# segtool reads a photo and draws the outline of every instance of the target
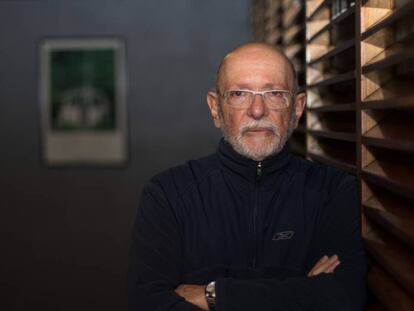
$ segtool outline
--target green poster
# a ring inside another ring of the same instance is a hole
[[[40,46],[40,99],[41,103],[43,158],[48,165],[122,165],[127,159],[126,91],[125,56],[125,48],[123,40],[116,38],[52,38],[43,40]]]
[[[94,50],[60,50],[52,51],[50,57],[50,71],[51,125],[54,130],[72,131],[81,130],[114,130],[116,126],[115,95],[115,51],[110,49],[98,49]]]

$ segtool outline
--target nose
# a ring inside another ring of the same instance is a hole
[[[263,95],[259,94],[255,94],[252,100],[252,102],[248,110],[248,115],[254,119],[260,119],[265,116],[268,112],[267,107],[264,101]]]

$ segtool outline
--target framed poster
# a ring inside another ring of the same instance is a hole
[[[40,99],[41,103],[43,158],[47,165],[122,165],[127,159],[126,89],[125,68],[125,50],[124,43],[118,39],[49,39],[43,40],[40,46]]]

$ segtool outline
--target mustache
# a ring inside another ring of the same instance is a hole
[[[266,120],[250,120],[245,123],[241,125],[240,129],[240,133],[243,134],[247,131],[253,128],[263,128],[272,132],[276,135],[278,135],[279,131],[277,126],[271,122]]]

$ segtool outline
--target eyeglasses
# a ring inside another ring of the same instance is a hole
[[[293,95],[290,91],[284,90],[277,90],[255,91],[242,89],[240,90],[228,90],[221,94],[218,91],[216,92],[226,100],[227,104],[235,108],[244,109],[248,108],[252,104],[254,100],[256,95],[261,95],[264,102],[268,108],[277,110],[281,110],[285,109],[289,107],[289,100]]]

